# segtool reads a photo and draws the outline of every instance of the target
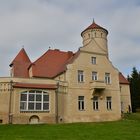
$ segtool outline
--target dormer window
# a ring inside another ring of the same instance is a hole
[[[91,57],[91,63],[95,65],[96,63],[96,57]]]

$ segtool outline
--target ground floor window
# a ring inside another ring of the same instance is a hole
[[[83,109],[84,111],[84,96],[78,96],[78,109],[82,111]]]
[[[3,122],[2,118],[1,120],[0,118],[0,124],[4,123]]]
[[[121,111],[123,114],[124,110],[124,104],[121,100]]]
[[[99,109],[98,96],[94,96],[93,99],[93,110],[98,110]]]
[[[106,96],[106,102],[107,110],[111,110],[112,108],[112,97],[108,96],[107,98]]]
[[[47,92],[41,91],[29,90],[31,91],[26,91],[21,93],[20,98],[20,111],[48,111],[49,109],[49,94]]]

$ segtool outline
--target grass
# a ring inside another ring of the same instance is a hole
[[[124,119],[120,121],[111,122],[93,123],[83,123],[63,124],[51,124],[31,125],[0,125],[0,140],[139,140],[140,138],[140,114],[136,113],[138,114],[134,114],[128,115],[130,114],[125,115]]]

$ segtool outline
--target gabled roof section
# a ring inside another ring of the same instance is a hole
[[[119,74],[119,83],[122,84],[129,84],[129,81],[125,78],[121,72]]]
[[[27,63],[31,63],[31,62],[24,48],[23,47],[14,59],[9,66],[11,67],[15,62],[21,62],[22,61]]]
[[[16,77],[21,77],[25,78],[29,77],[28,70],[28,68],[31,63],[31,62],[25,50],[23,49],[25,48],[22,48],[15,58],[11,63],[9,66],[12,67],[13,71],[13,76]]]
[[[90,29],[100,29],[105,30],[108,35],[108,31],[104,28],[100,26],[93,21],[93,23],[84,30],[81,34],[82,37],[82,34],[86,31]]]
[[[67,62],[74,56],[74,53],[69,51],[68,52],[60,51],[57,49],[53,50],[49,49],[49,50],[33,63],[32,62],[31,68],[32,66],[32,73],[33,77],[40,77],[49,78],[53,78],[65,71],[66,69]]]

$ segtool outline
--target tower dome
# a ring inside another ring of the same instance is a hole
[[[92,23],[90,26],[89,26],[83,31],[82,31],[81,35],[83,39],[83,46],[86,46],[93,40],[96,44],[98,46],[104,51],[104,53],[108,55],[107,39],[108,31],[106,29],[95,23],[94,19]]]
[[[107,35],[108,33],[108,31],[104,28],[95,23],[94,19],[92,23],[90,26],[88,26],[83,32],[82,30],[81,37],[84,33],[85,32],[88,30],[95,29],[100,29],[105,31]]]

